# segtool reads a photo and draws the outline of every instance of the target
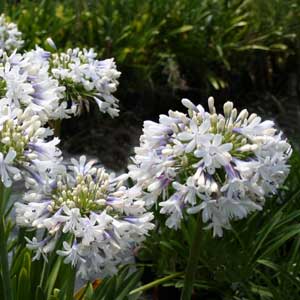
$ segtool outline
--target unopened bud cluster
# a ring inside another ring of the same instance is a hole
[[[20,161],[24,160],[24,151],[28,144],[30,137],[28,136],[24,136],[23,134],[23,130],[22,126],[18,125],[19,124],[16,125],[13,120],[9,119],[4,123],[1,131],[0,132],[0,151],[4,156],[8,153],[10,149],[13,149],[16,153],[16,161],[22,162]]]
[[[79,208],[81,215],[89,215],[90,212],[95,211],[100,211],[104,209],[106,204],[106,199],[108,195],[109,191],[109,176],[103,168],[98,168],[94,175],[89,174],[85,175],[79,174],[74,178],[72,178],[73,183],[71,187],[68,181],[67,183],[68,178],[60,176],[57,182],[57,187],[52,196],[51,209],[52,211],[56,211],[60,209],[64,205],[71,209],[74,208]]]

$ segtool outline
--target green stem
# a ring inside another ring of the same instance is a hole
[[[4,294],[4,299],[7,300],[12,300],[10,274],[9,272],[8,255],[6,242],[5,231],[4,217],[2,216],[1,215],[0,226],[0,250],[1,264],[2,278],[3,282],[2,282]]]
[[[10,276],[9,267],[8,257],[7,244],[6,232],[5,217],[5,212],[6,208],[9,198],[9,192],[4,186],[1,182],[0,185],[0,200],[1,204],[0,217],[0,257],[1,265],[2,279],[2,283],[4,295],[4,299],[7,300],[12,300],[12,293]]]
[[[70,272],[69,272],[67,288],[66,295],[66,300],[73,300],[74,298],[74,291],[76,276],[76,268],[70,265]]]
[[[43,266],[40,280],[40,284],[39,284],[42,289],[44,285],[44,283],[45,275],[47,266],[47,262],[44,258],[43,262]]]
[[[0,215],[4,217],[7,212],[6,213],[8,203],[10,196],[11,192],[11,188],[6,188],[0,180],[0,183]]]
[[[181,295],[181,300],[190,300],[192,296],[194,282],[195,276],[197,270],[200,251],[200,244],[201,246],[200,240],[202,228],[202,223],[201,216],[200,212],[197,217],[196,227],[194,233],[194,235],[192,243],[190,250],[188,261],[185,273],[184,284]]]
[[[135,289],[130,292],[129,295],[131,295],[139,292],[143,292],[149,289],[160,285],[164,283],[169,281],[170,280],[183,275],[183,272],[176,272],[178,273],[171,274],[165,277],[161,278]]]
[[[62,120],[58,120],[60,119],[54,121],[54,136],[59,137],[60,137],[61,131],[61,124]]]

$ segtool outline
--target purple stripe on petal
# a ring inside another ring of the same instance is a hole
[[[241,128],[233,128],[232,132],[237,133],[239,133],[240,135],[241,131]]]
[[[106,200],[106,201],[108,204],[112,204],[119,201],[119,198],[114,197],[110,196],[108,196]]]
[[[170,184],[171,180],[170,178],[169,180],[169,178],[164,175],[166,174],[162,174],[156,178],[159,180],[160,180],[161,184],[161,188],[165,188],[166,187]]]
[[[122,219],[130,223],[135,224],[139,224],[141,223],[140,218],[128,216],[126,217],[125,217]]]
[[[27,77],[29,81],[33,81],[37,79],[37,76],[32,75],[28,75]]]
[[[43,148],[43,147],[36,145],[38,144],[33,143],[29,142],[31,143],[28,143],[28,147],[33,150],[41,154],[45,154],[46,153],[44,149]]]
[[[236,175],[234,170],[232,166],[230,165],[232,164],[227,164],[229,165],[225,165],[225,170],[227,174],[230,179],[236,178]]]
[[[240,178],[240,175],[238,171],[233,168],[232,164],[227,164],[229,165],[225,165],[225,169],[226,173],[230,179],[239,178]]]
[[[37,183],[42,184],[43,184],[43,180],[42,179],[40,175],[39,177],[39,174],[33,171],[28,167],[24,167],[25,170],[31,175],[33,179],[35,179]]]
[[[51,53],[47,51],[43,51],[41,55],[42,58],[47,60],[48,59],[50,58],[51,54]]]

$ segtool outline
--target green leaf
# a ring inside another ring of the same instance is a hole
[[[166,241],[160,241],[160,243],[159,241],[160,245],[167,249],[171,251],[175,250],[174,249],[170,243]]]
[[[169,35],[174,35],[187,32],[193,30],[194,26],[192,25],[184,25],[179,28],[170,32]]]
[[[30,281],[28,271],[23,267],[22,267],[18,277],[17,297],[17,300],[31,300],[29,296]]]
[[[23,248],[20,252],[15,255],[12,265],[11,270],[11,275],[18,274],[24,261],[24,257],[28,250],[27,248]]]
[[[216,78],[212,76],[208,76],[208,79],[210,83],[214,88],[215,90],[219,90],[220,88],[220,86]]]
[[[84,291],[84,295],[82,295],[81,299],[78,300],[92,300],[94,295],[94,292],[93,287],[91,283],[90,282],[87,286],[87,288],[85,292]]]
[[[45,294],[43,290],[39,285],[36,289],[35,294],[35,300],[38,300],[45,299]]]
[[[237,51],[241,51],[254,50],[269,51],[270,49],[269,47],[261,45],[245,45],[247,46],[243,46],[236,48]]]
[[[271,50],[275,50],[286,51],[288,48],[288,46],[284,44],[273,44],[270,46]]]
[[[269,260],[264,259],[260,259],[256,261],[258,262],[256,263],[263,265],[276,271],[280,270],[279,269],[279,266],[271,261]]]
[[[0,295],[3,295],[4,293],[3,284],[4,284],[2,276],[2,274],[0,271]],[[14,288],[13,284],[12,287],[13,288]]]
[[[235,30],[235,29],[240,27],[244,27],[248,25],[248,22],[246,21],[242,21],[238,22],[233,25],[224,31],[224,35],[225,35],[233,30]]]
[[[103,299],[107,300],[111,299],[115,299],[116,294],[117,290],[117,276],[113,276],[113,277],[109,279],[109,287],[105,292],[105,298]]]
[[[262,233],[259,236],[258,242],[255,246],[255,249],[253,253],[252,260],[253,260],[255,255],[259,252],[264,242],[275,227],[279,222],[282,215],[282,212],[278,212],[274,217],[272,221],[266,228],[266,230],[260,232]]]
[[[51,295],[53,289],[59,273],[61,264],[62,264],[62,257],[58,257],[52,269],[50,274],[47,279],[46,285],[46,289],[48,297]]]
[[[17,275],[13,275],[15,276],[12,276],[11,285],[12,289],[13,299],[17,299],[17,294],[16,296],[17,290],[17,284],[18,282]],[[0,293],[0,295],[3,295],[3,293]]]
[[[259,296],[273,299],[273,294],[267,289],[269,288],[265,288],[265,287],[253,284],[251,284],[251,291],[256,294],[261,295]]]
[[[108,278],[104,278],[106,279],[102,280],[101,284],[96,288],[94,296],[95,300],[100,300],[104,299],[106,291],[109,287],[109,280]]]
[[[25,252],[23,259],[23,269],[24,267],[27,271],[29,275],[30,274],[31,268],[31,256],[29,252],[29,250]]]
[[[141,269],[137,272],[135,272],[129,276],[129,277],[124,280],[123,286],[120,286],[120,292],[117,297],[116,300],[122,300],[126,298],[131,290],[135,288],[140,280],[141,277],[143,273],[143,270]]]
[[[134,293],[142,292],[149,289],[162,284],[169,281],[170,280],[180,276],[184,275],[184,272],[177,272],[156,280],[149,283],[133,290],[129,293],[129,295],[136,294]]]
[[[292,226],[285,228],[285,233],[274,240],[273,239],[271,245],[265,250],[261,256],[263,257],[268,254],[268,255],[279,248],[281,246],[287,241],[293,237],[299,235],[300,233],[300,225],[296,225]]]

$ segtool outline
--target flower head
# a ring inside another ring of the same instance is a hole
[[[222,236],[222,228],[230,228],[230,219],[238,219],[245,218],[250,212],[262,209],[266,196],[274,194],[285,179],[289,171],[287,161],[291,154],[291,147],[283,137],[281,132],[276,131],[273,121],[263,121],[255,114],[248,115],[247,110],[242,110],[239,115],[232,102],[225,102],[224,107],[224,115],[216,113],[213,97],[208,99],[209,113],[200,105],[196,106],[186,98],[181,101],[188,109],[188,114],[170,110],[168,116],[161,115],[158,123],[145,121],[143,133],[140,139],[140,146],[136,148],[129,174],[136,182],[136,186],[144,190],[144,198],[148,207],[159,201],[160,213],[168,215],[166,225],[172,228],[179,228],[184,215],[201,212],[203,222],[210,222],[208,228],[214,228],[214,235]]]
[[[118,116],[118,100],[112,95],[117,89],[120,72],[117,71],[115,63],[113,59],[99,60],[96,59],[96,55],[93,49],[82,49],[77,48],[73,49],[70,49],[65,53],[52,54],[52,67],[51,71],[54,77],[59,80],[60,84],[66,88],[66,96],[76,108],[76,113],[79,114],[84,108],[89,109],[89,101],[92,100],[96,102],[101,112],[107,113],[112,117]]]
[[[73,165],[69,166],[68,171],[57,176],[56,183],[49,187],[37,190],[33,187],[24,197],[25,203],[16,203],[17,224],[33,228],[42,228],[47,230],[47,235],[42,250],[58,236],[64,241],[63,248],[58,250],[57,254],[65,257],[65,262],[77,267],[83,277],[90,278],[99,274],[103,275],[111,274],[122,261],[132,254],[132,249],[143,240],[145,235],[155,226],[150,222],[153,217],[151,213],[145,213],[144,202],[136,199],[140,192],[137,188],[129,189],[123,185],[124,176],[116,177],[108,174],[104,169],[93,166],[94,162],[86,162],[86,157],[81,157],[79,162],[72,158]],[[37,247],[41,253],[41,247]],[[44,250],[42,254],[46,255]]]
[[[21,32],[18,31],[17,25],[13,23],[8,21],[7,17],[3,14],[1,14],[0,19],[0,49],[11,52],[16,49],[21,47],[22,46],[24,42],[21,37]]]
[[[43,50],[42,48],[36,47],[36,49],[25,53],[21,55],[21,54],[15,52],[9,56],[4,52],[0,66],[0,90],[1,96],[13,106],[24,110],[32,115],[38,115],[43,123],[45,123],[49,120],[53,120],[67,118],[72,111],[67,109],[65,102],[62,102],[63,94],[65,88],[59,85],[58,81],[51,76],[49,68],[49,61],[50,53]]]
[[[42,177],[47,178],[59,168],[59,164],[61,160],[61,151],[56,147],[59,142],[58,138],[51,139],[52,133],[50,129],[42,127],[38,116],[33,117],[19,109],[11,109],[10,105],[2,105],[0,108],[0,175],[2,183],[7,187],[11,186],[13,180],[18,180],[25,174],[38,178]]]

